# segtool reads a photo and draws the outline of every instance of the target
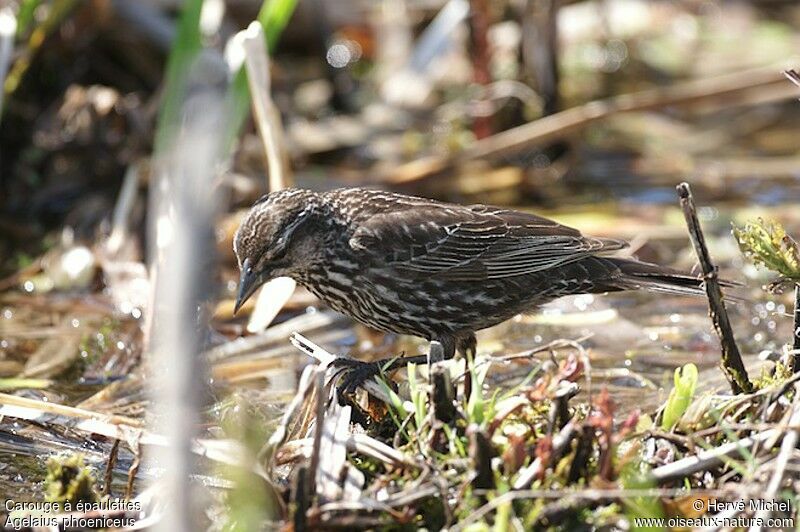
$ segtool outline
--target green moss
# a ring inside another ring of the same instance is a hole
[[[768,368],[763,368],[761,374],[754,382],[755,389],[762,389],[783,383],[794,374],[791,367],[781,362],[778,362],[773,371],[769,371]]]
[[[788,235],[780,223],[773,221],[767,222],[760,218],[746,222],[743,227],[733,227],[733,233],[743,254],[755,264],[779,274],[786,279],[800,282],[800,250],[796,242]]]
[[[44,484],[44,488],[46,501],[62,504],[67,503],[74,507],[78,502],[85,503],[91,503],[100,501],[100,496],[96,488],[96,478],[91,468],[85,464],[83,455],[79,453],[74,453],[67,455],[57,456],[49,458],[47,464],[47,473]]]

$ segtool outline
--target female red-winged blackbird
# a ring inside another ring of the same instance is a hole
[[[443,345],[445,358],[475,348],[475,331],[500,323],[520,313],[531,312],[542,304],[564,295],[643,289],[671,293],[701,293],[701,280],[696,277],[632,259],[603,256],[626,246],[625,242],[584,236],[579,231],[528,213],[482,205],[463,206],[375,190],[352,188],[321,193],[300,189],[288,189],[265,195],[252,207],[235,236],[234,249],[241,271],[237,310],[262,283],[279,276],[291,276],[334,309],[376,329],[437,340]],[[357,366],[348,384],[351,388],[382,366],[383,361],[368,366],[343,358],[343,364]],[[420,358],[395,359],[403,364]]]

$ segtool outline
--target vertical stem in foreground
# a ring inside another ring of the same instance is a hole
[[[716,268],[713,264],[707,249],[703,233],[696,212],[695,204],[688,184],[682,183],[676,187],[692,243],[698,257],[703,273],[704,282],[709,304],[709,313],[720,340],[722,351],[722,367],[730,383],[733,393],[750,393],[753,389],[736,343],[725,306]]]
[[[158,450],[156,459],[165,469],[159,482],[163,488],[165,512],[155,529],[183,532],[197,529],[203,510],[195,493],[197,485],[190,480],[198,467],[192,448],[204,399],[207,368],[201,353],[205,347],[203,339],[207,316],[200,311],[211,297],[212,277],[216,260],[213,231],[218,205],[217,189],[212,184],[225,156],[223,137],[228,116],[223,83],[226,73],[221,57],[210,52],[191,58],[183,76],[185,84],[176,91],[174,116],[169,114],[164,126],[168,131],[155,158],[154,174],[149,190],[151,200],[149,244],[155,290],[151,308],[149,356],[153,401],[157,408],[153,429],[164,436],[169,444]]]

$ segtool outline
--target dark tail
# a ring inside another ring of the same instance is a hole
[[[603,258],[612,263],[622,274],[620,289],[643,289],[656,292],[672,294],[701,295],[705,293],[701,275],[694,275],[653,264],[630,259],[616,258]],[[738,286],[737,284],[729,281],[720,280],[720,285],[724,287]]]

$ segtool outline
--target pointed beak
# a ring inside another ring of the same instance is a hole
[[[236,314],[243,304],[249,299],[259,286],[259,276],[253,269],[249,259],[245,259],[242,265],[238,292],[233,314]]]

